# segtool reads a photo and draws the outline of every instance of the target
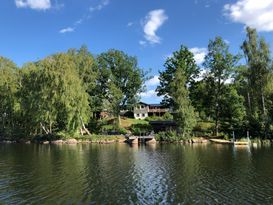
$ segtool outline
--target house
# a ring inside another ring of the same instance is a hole
[[[137,119],[144,119],[148,117],[155,116],[163,116],[165,113],[170,111],[171,110],[167,107],[163,105],[159,104],[148,104],[143,102],[139,102],[134,108],[134,118]]]

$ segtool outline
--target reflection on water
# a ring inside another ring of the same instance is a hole
[[[114,204],[201,204],[205,203],[212,204],[220,203],[229,204],[273,204],[273,149],[269,147],[265,148],[246,148],[221,145],[165,145],[153,144],[145,146],[129,146],[125,144],[101,145],[18,145],[0,145],[0,204]]]

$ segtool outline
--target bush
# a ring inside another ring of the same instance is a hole
[[[164,132],[160,132],[157,134],[156,135],[156,140],[159,141],[172,142],[177,141],[177,135],[175,131],[168,131]]]
[[[167,112],[162,116],[163,121],[164,120],[173,120],[173,115],[171,113]]]
[[[112,125],[104,125],[103,127],[102,125],[101,132],[101,133],[108,134],[126,134],[129,132],[124,128],[120,128],[122,127],[117,128],[116,126]]]
[[[187,140],[191,138],[190,136],[185,136],[179,135],[176,131],[170,130],[171,131],[160,132],[157,134],[156,135],[156,139],[157,141],[172,142],[177,142],[183,140]]]
[[[135,124],[131,125],[130,129],[133,135],[139,135],[137,136],[145,135],[149,135],[151,133],[152,129],[151,125],[147,124]]]
[[[161,121],[164,119],[162,117],[156,116],[150,116],[146,118],[145,117],[145,121]]]
[[[144,119],[147,121],[160,121],[169,120],[173,120],[173,115],[171,113],[167,112],[162,116],[150,116]]]

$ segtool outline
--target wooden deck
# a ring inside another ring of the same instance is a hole
[[[148,135],[150,136],[132,136],[126,138],[130,140],[139,139],[153,139],[156,137],[152,135]]]
[[[153,135],[150,135],[146,136],[130,136],[126,137],[127,140],[126,141],[130,144],[146,143],[156,143],[155,136]]]

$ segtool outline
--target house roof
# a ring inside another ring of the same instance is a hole
[[[151,104],[143,102],[140,101],[138,104],[149,105],[149,106],[162,107],[163,105],[159,103],[151,103]]]
[[[137,104],[139,104],[150,105],[141,101]]]
[[[159,107],[163,107],[165,105],[160,104],[156,103],[158,104],[151,104],[145,103],[141,101],[142,102],[137,103],[140,104],[142,104],[150,106]]]
[[[161,104],[149,104],[149,106],[159,107],[163,107],[163,105]]]

